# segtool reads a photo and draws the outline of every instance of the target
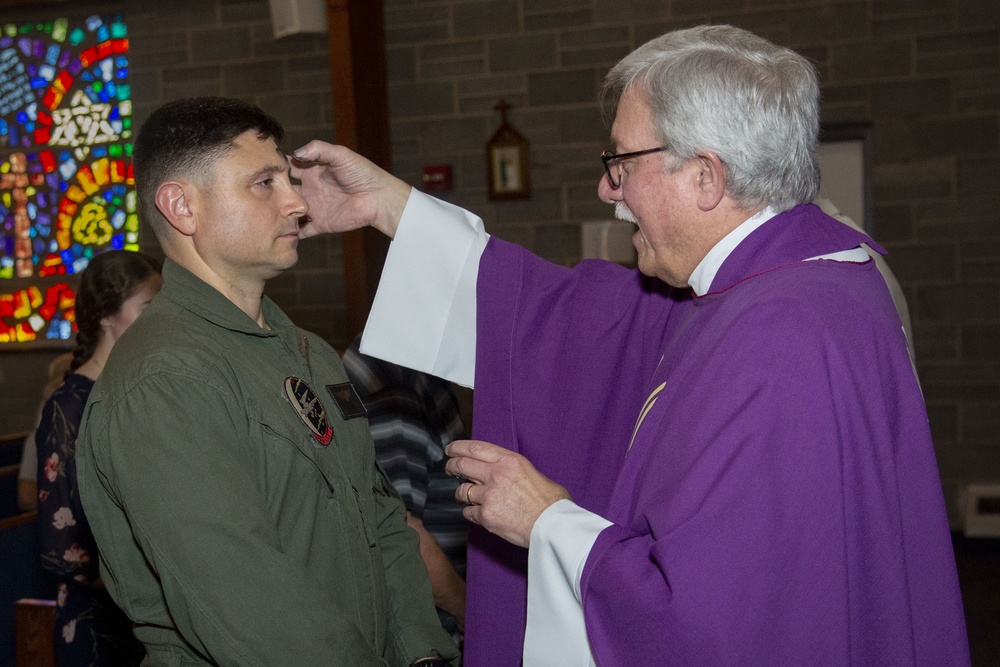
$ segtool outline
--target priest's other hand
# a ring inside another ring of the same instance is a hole
[[[301,239],[324,233],[351,231],[365,226],[372,226],[393,238],[412,187],[346,147],[315,140],[294,151],[289,157],[291,176],[301,181],[297,188],[309,205],[309,212],[302,220],[299,233]]]
[[[517,546],[528,547],[534,523],[545,509],[559,500],[572,498],[565,488],[544,476],[524,456],[487,442],[472,440],[458,440],[447,446],[446,452],[450,459],[446,465],[448,474],[466,479],[456,490],[456,499],[468,505],[463,512],[466,519],[481,526]]]

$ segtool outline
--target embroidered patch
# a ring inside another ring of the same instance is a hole
[[[359,395],[351,382],[345,382],[345,383],[326,385],[326,388],[334,400],[337,407],[342,417],[346,420],[367,416],[367,410],[362,401]]]
[[[285,379],[284,388],[291,405],[299,417],[307,426],[315,439],[324,446],[329,444],[333,438],[333,431],[329,424],[325,410],[317,395],[313,391],[303,380],[290,376]]]

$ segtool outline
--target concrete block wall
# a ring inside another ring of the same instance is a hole
[[[0,24],[49,19],[59,16],[85,17],[94,14],[123,13],[129,29],[131,74],[137,126],[151,111],[169,100],[196,95],[224,95],[253,101],[277,117],[287,130],[285,144],[289,151],[313,138],[332,140],[333,130],[330,73],[326,35],[302,34],[274,40],[267,0],[172,0],[163,3],[146,0],[108,0],[101,2],[81,0],[70,3],[37,3],[28,7],[6,7],[0,15]],[[299,266],[268,284],[268,292],[296,322],[340,347],[346,344],[341,246],[337,237],[325,237],[301,243]],[[0,434],[30,429],[49,361],[59,351],[0,353]],[[151,232],[143,228],[141,245],[151,254],[162,255]]]
[[[605,71],[634,47],[667,30],[705,22],[726,22],[745,27],[800,51],[815,62],[822,76],[824,122],[870,122],[873,140],[876,238],[890,249],[889,261],[905,290],[912,310],[919,368],[952,517],[957,520],[962,489],[970,480],[1000,481],[1000,109],[1000,3],[967,0],[639,0],[385,0],[393,161],[398,175],[419,186],[423,165],[452,163],[456,187],[443,197],[482,214],[490,231],[562,264],[580,259],[580,223],[612,215],[595,193],[608,131],[594,102]],[[130,25],[137,121],[164,101],[194,94],[222,94],[252,99],[274,113],[289,129],[288,146],[333,135],[325,36],[305,35],[273,40],[266,0],[82,1],[31,8],[5,8],[1,23],[54,12],[124,12]],[[296,321],[338,345],[344,344],[341,244],[333,238],[303,242],[299,266],[271,283],[268,290]],[[531,141],[533,196],[530,200],[493,202],[486,197],[485,143],[501,120],[493,107],[501,97],[513,105],[509,121]],[[13,411],[6,407],[27,367],[35,364],[42,376],[47,355],[0,355],[0,432],[28,427],[35,399],[23,399]]]
[[[275,40],[267,0],[185,0],[157,3],[129,0],[123,10],[130,29],[137,122],[165,101],[195,95],[221,95],[254,101],[281,121],[286,130],[285,147],[289,151],[314,138],[333,140],[333,128],[327,36],[320,34],[301,34]],[[268,292],[296,322],[338,345],[345,339],[342,259],[339,238],[329,237],[301,243],[298,267],[269,283]],[[145,238],[155,244],[150,233]]]
[[[572,264],[580,258],[579,223],[612,215],[594,192],[602,170],[597,156],[606,146],[607,130],[594,103],[603,75],[623,54],[667,30],[707,22],[737,24],[791,47],[813,59],[822,77],[823,122],[872,124],[875,237],[891,251],[888,260],[904,288],[912,313],[918,364],[953,525],[960,526],[964,487],[972,480],[1000,481],[1000,138],[1000,2],[916,0],[385,0],[395,171],[416,186],[424,164],[453,163],[457,188],[444,197],[482,214],[491,233],[519,243],[556,262]],[[501,97],[513,105],[509,120],[530,140],[534,196],[528,201],[490,202],[486,192],[484,144],[500,121],[494,105]]]

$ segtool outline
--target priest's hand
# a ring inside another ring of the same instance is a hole
[[[411,189],[409,185],[385,171],[370,161],[345,147],[314,140],[294,152],[289,158],[292,176],[302,182],[297,188],[309,205],[309,211],[300,226],[299,237],[305,238],[324,233],[348,231],[366,226],[373,226],[393,238]]]
[[[487,442],[471,440],[458,440],[447,446],[446,452],[450,458],[445,468],[448,474],[466,479],[456,490],[456,499],[468,505],[463,512],[466,519],[481,526],[517,546],[528,547],[534,523],[545,509],[559,500],[571,498],[566,489],[544,476],[524,456]]]

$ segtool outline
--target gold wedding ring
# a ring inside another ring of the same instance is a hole
[[[466,496],[467,504],[471,506],[477,504],[472,501],[471,497],[471,493],[472,489],[476,484],[470,482],[467,488]]]

